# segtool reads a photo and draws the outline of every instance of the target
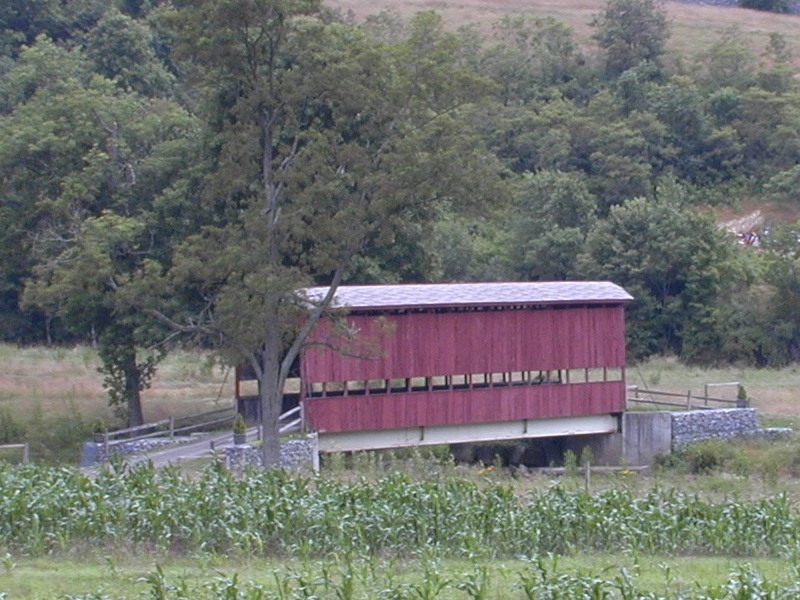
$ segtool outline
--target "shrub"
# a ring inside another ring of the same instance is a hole
[[[5,408],[0,411],[0,444],[18,443],[24,440],[25,434],[25,429],[23,425],[16,421],[8,409]]]
[[[780,13],[790,13],[790,4],[789,0],[739,0],[738,3],[739,7],[757,10]]]
[[[690,473],[697,474],[709,473],[715,470],[721,469],[732,461],[735,454],[733,447],[730,443],[722,440],[708,440],[690,445],[686,450],[687,464]]]
[[[670,454],[656,456],[655,465],[663,469],[674,469],[693,474],[707,474],[730,466],[737,474],[741,474],[743,461],[742,452],[733,443],[723,440],[714,439],[697,442]]]
[[[243,416],[241,413],[237,413],[234,421],[233,428],[233,432],[236,434],[242,434],[246,433],[246,424]]]

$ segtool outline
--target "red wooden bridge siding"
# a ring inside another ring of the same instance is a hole
[[[306,397],[311,384],[521,372],[565,371],[608,368],[619,369],[625,367],[624,305],[631,297],[612,284],[565,284],[542,284],[546,292],[569,293],[574,289],[585,295],[578,299],[538,300],[536,284],[499,284],[496,289],[490,287],[477,305],[392,305],[383,309],[371,304],[358,305],[346,319],[349,328],[359,332],[348,356],[331,349],[330,325],[322,322],[315,332],[315,340],[326,343],[308,347],[301,359],[302,393],[306,425],[320,432],[364,431],[621,413],[624,409],[624,383],[618,375],[613,382],[572,378],[570,382],[481,386],[413,391],[376,392],[324,397]],[[491,292],[519,292],[520,301],[492,306],[485,301]],[[377,288],[367,290],[367,301],[383,297]],[[387,293],[403,296],[402,286],[386,286]],[[456,285],[444,288],[445,297],[462,292]],[[606,285],[616,289],[608,297]],[[428,291],[416,286],[423,295]],[[596,289],[600,296],[590,295]]]
[[[623,381],[574,384],[553,384],[423,392],[304,399],[306,420],[319,432],[334,432],[391,429],[423,426],[454,425],[616,413],[623,412],[625,385]]]
[[[325,346],[312,346],[305,352],[302,362],[304,382],[327,382],[517,371],[592,368],[625,366],[623,307],[618,305],[544,309],[540,308],[463,312],[424,312],[389,315],[360,315],[347,317],[349,323],[365,341],[360,345],[371,355],[366,359],[342,355]],[[326,339],[326,327],[317,333],[320,339]]]

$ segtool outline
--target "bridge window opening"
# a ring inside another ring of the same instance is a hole
[[[328,397],[362,395],[366,394],[374,395],[478,389],[498,387],[595,383],[624,381],[625,371],[623,367],[599,367],[597,368],[506,371],[505,372],[444,375],[408,378],[357,380],[338,382],[321,382],[306,384],[304,388],[308,397]]]
[[[328,396],[341,396],[346,395],[345,391],[347,387],[347,382],[329,382],[326,387],[326,391]]]
[[[587,382],[587,369],[568,369],[566,376],[566,382],[574,384]]]
[[[259,388],[257,380],[239,380],[237,383],[237,397],[253,397],[259,395]]]
[[[448,389],[448,376],[436,376],[431,378],[432,382],[432,389],[435,390],[439,390],[439,391]]]
[[[366,385],[367,393],[372,394],[383,394],[387,393],[388,389],[387,384],[387,380],[383,379],[376,379],[374,380],[368,380]]]
[[[483,388],[488,387],[489,383],[487,374],[481,373],[477,373],[469,375],[470,381],[470,386],[473,388]]]

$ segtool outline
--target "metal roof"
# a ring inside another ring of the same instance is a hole
[[[336,291],[333,306],[364,310],[371,309],[401,309],[451,307],[574,304],[618,304],[634,300],[623,288],[610,282],[600,281],[569,281],[565,282],[514,282],[480,283],[414,284],[372,285],[358,286],[340,286]],[[306,288],[302,291],[310,301],[320,301],[330,289],[326,286]]]

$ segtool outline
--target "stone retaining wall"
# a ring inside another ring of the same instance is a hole
[[[314,462],[313,452],[314,446],[312,438],[305,439],[289,440],[282,443],[281,448],[280,466],[284,468],[303,469],[313,470]],[[224,447],[222,451],[226,466],[230,469],[236,471],[249,467],[260,468],[262,464],[260,448],[245,444]]]
[[[672,449],[679,449],[691,443],[707,439],[745,437],[781,438],[790,435],[793,430],[785,428],[776,428],[764,429],[759,427],[756,409],[750,408],[733,408],[729,409],[700,410],[672,413]]]
[[[170,438],[149,438],[127,441],[126,440],[110,442],[108,446],[108,456],[106,455],[105,444],[101,442],[84,442],[80,464],[84,468],[108,460],[110,456],[127,457],[166,447],[193,441],[193,437],[187,436]]]

